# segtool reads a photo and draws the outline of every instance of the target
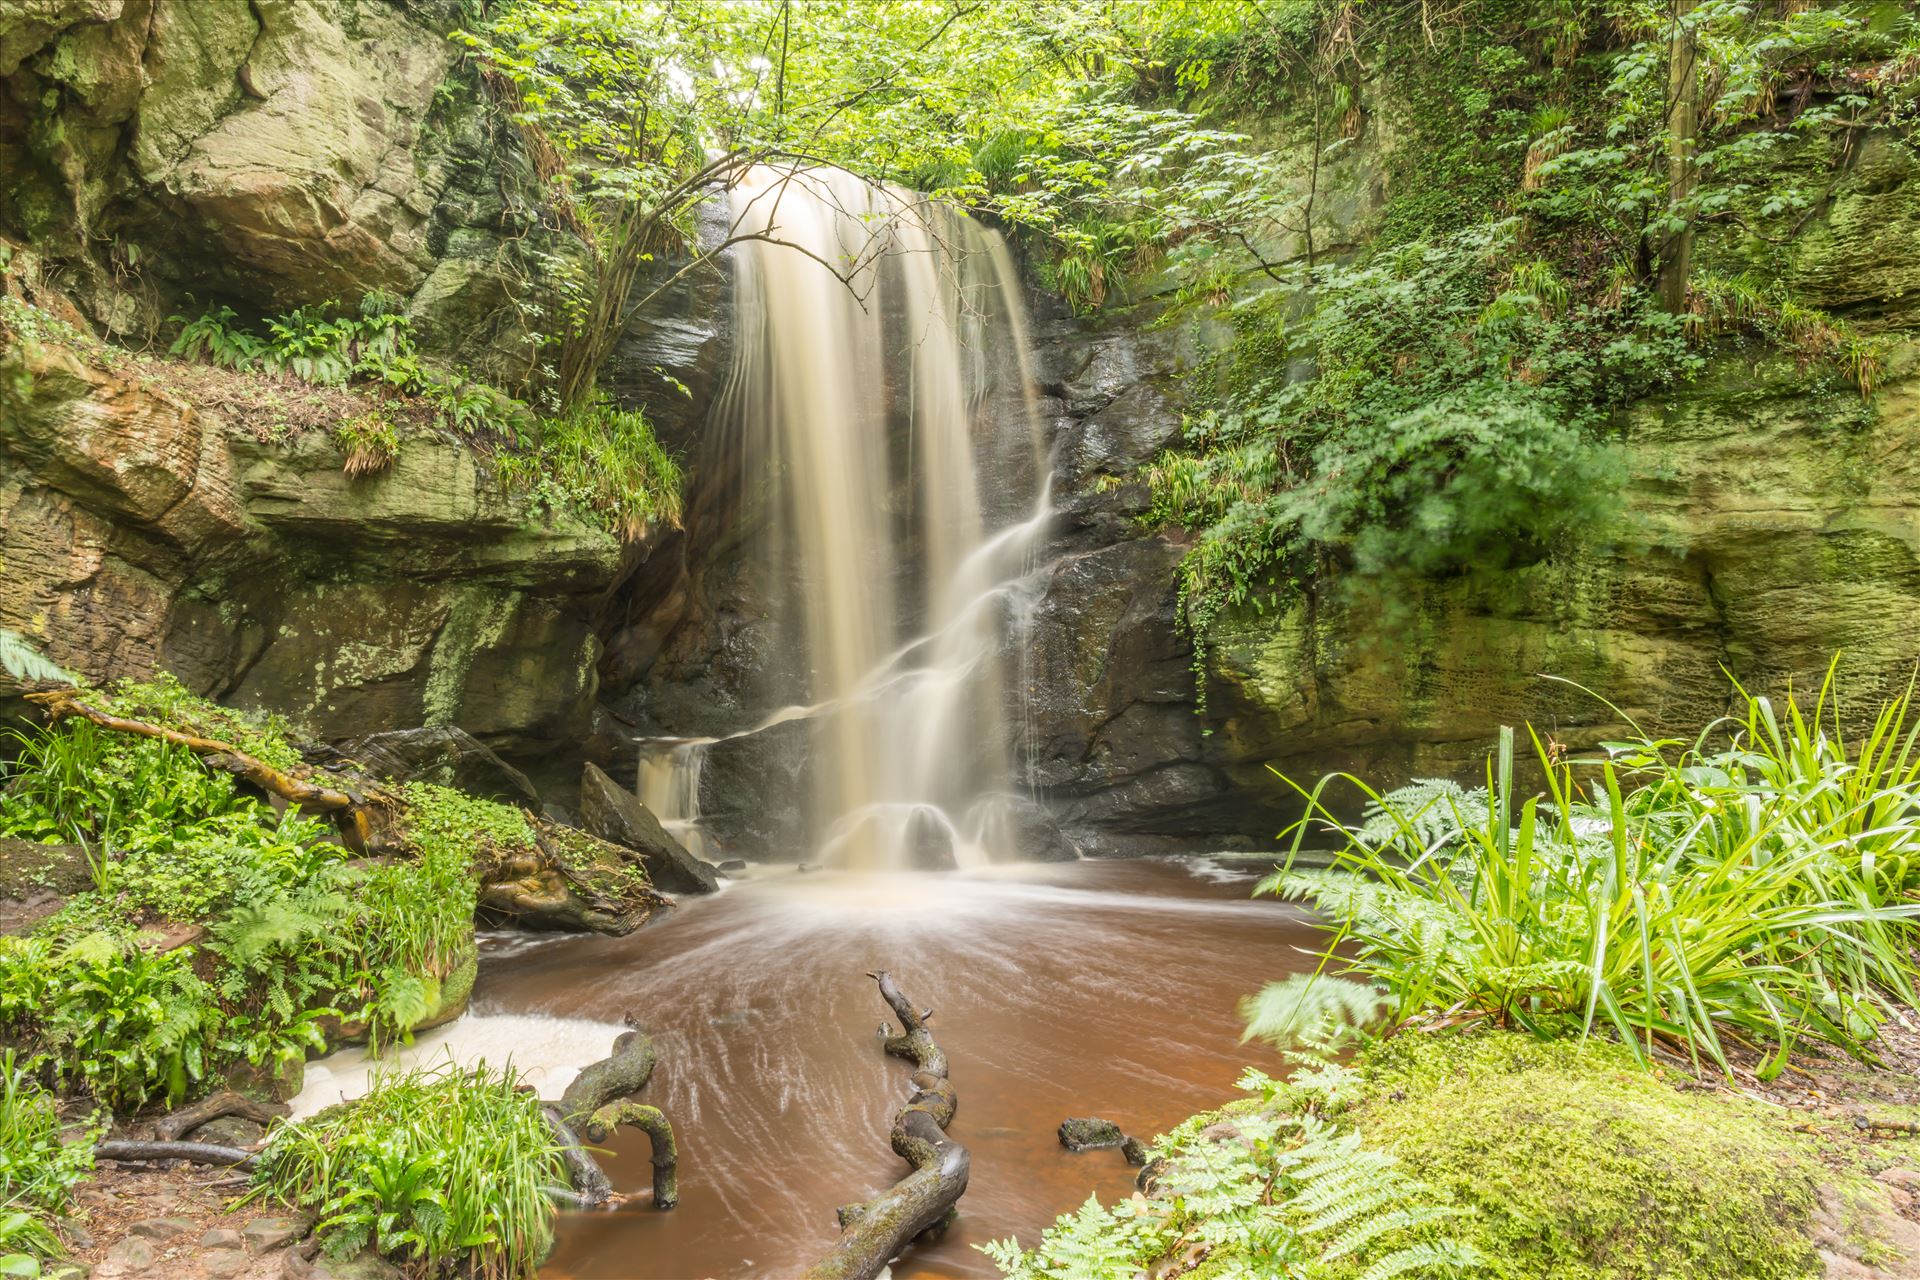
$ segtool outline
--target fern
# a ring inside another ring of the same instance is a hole
[[[1220,1275],[1288,1276],[1291,1280],[1323,1280],[1353,1276],[1360,1266],[1366,1276],[1455,1276],[1478,1267],[1480,1256],[1465,1241],[1435,1237],[1436,1224],[1471,1213],[1405,1173],[1391,1154],[1366,1147],[1359,1132],[1313,1113],[1274,1109],[1284,1096],[1310,1099],[1336,1092],[1346,1069],[1327,1065],[1333,1076],[1285,1086],[1254,1070],[1241,1083],[1261,1098],[1259,1110],[1234,1115],[1231,1136],[1221,1138],[1218,1124],[1192,1120],[1157,1143],[1159,1194],[1152,1200],[1135,1199],[1108,1208],[1091,1199],[1074,1214],[1059,1218],[1030,1252],[1007,1240],[980,1246],[1010,1280],[1111,1280],[1115,1277],[1161,1273],[1167,1261],[1199,1252]]]
[[[1483,787],[1468,790],[1447,779],[1418,779],[1368,803],[1356,838],[1374,847],[1397,845],[1412,854],[1454,843],[1463,831],[1484,826],[1489,816],[1487,793]]]
[[[1393,1000],[1380,988],[1348,979],[1317,974],[1297,974],[1279,983],[1270,984],[1240,1003],[1240,1012],[1247,1025],[1241,1040],[1263,1038],[1282,1050],[1299,1047],[1330,1054],[1358,1038],[1365,1028],[1393,1010]]]
[[[33,644],[15,631],[0,628],[0,668],[17,681],[52,681],[75,683],[75,677],[57,664],[44,657]]]

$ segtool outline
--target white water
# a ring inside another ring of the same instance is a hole
[[[377,1075],[444,1066],[466,1068],[485,1063],[497,1068],[513,1067],[521,1083],[533,1086],[541,1098],[558,1098],[585,1064],[604,1058],[626,1026],[581,1018],[559,1018],[534,1015],[469,1013],[443,1026],[419,1033],[410,1044],[387,1046],[376,1058],[364,1048],[346,1048],[307,1065],[301,1091],[291,1100],[292,1119],[304,1119],[331,1105],[366,1095]]]
[[[839,172],[761,167],[733,192],[735,230],[769,238],[739,245],[735,289],[740,328],[732,374],[716,415],[744,432],[746,466],[766,505],[773,579],[790,583],[779,624],[804,658],[797,687],[766,690],[772,711],[746,733],[804,718],[810,726],[807,860],[865,869],[992,862],[1017,853],[1006,814],[1013,773],[1003,707],[1005,667],[1017,659],[1010,620],[1023,612],[1022,589],[1047,521],[1017,276],[1000,236],[907,191],[872,186]],[[712,853],[699,824],[700,768],[711,738],[662,743],[641,762],[641,797],[694,851]]]

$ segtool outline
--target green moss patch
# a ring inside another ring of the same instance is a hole
[[[1642,1277],[1799,1278],[1822,1274],[1810,1240],[1819,1188],[1836,1180],[1810,1141],[1782,1130],[1755,1107],[1723,1096],[1681,1092],[1642,1072],[1619,1046],[1594,1041],[1545,1043],[1507,1034],[1441,1036],[1409,1034],[1368,1049],[1358,1065],[1368,1084],[1354,1118],[1371,1143],[1398,1154],[1409,1173],[1480,1209],[1476,1242],[1488,1260],[1487,1275],[1515,1280],[1625,1280]]]

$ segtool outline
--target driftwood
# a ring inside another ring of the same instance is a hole
[[[97,1159],[136,1163],[179,1160],[205,1164],[251,1169],[257,1158],[256,1153],[241,1148],[186,1141],[116,1141],[99,1142],[94,1153]]]
[[[236,1114],[262,1125],[289,1114],[290,1108],[285,1104],[262,1104],[231,1090],[223,1090],[200,1101],[173,1111],[154,1123],[153,1130],[156,1139],[170,1142],[215,1119]]]
[[[902,1033],[886,1038],[885,1051],[913,1061],[912,1094],[897,1114],[889,1137],[893,1150],[914,1167],[890,1189],[862,1204],[844,1206],[837,1212],[843,1233],[830,1251],[804,1273],[804,1280],[874,1280],[916,1236],[949,1220],[968,1183],[970,1153],[945,1133],[958,1104],[945,1055],[925,1026],[933,1011],[917,1011],[886,971],[868,974],[877,981],[881,996],[901,1023]]]
[[[677,1204],[677,1148],[670,1122],[658,1108],[622,1100],[643,1087],[650,1078],[657,1059],[649,1038],[636,1027],[630,1013],[625,1020],[630,1028],[616,1039],[611,1055],[582,1069],[557,1102],[543,1106],[572,1183],[572,1195],[563,1198],[576,1207],[593,1208],[605,1205],[614,1197],[610,1180],[580,1139],[581,1131],[589,1142],[602,1143],[622,1123],[643,1131],[650,1139],[654,1207],[668,1210]]]

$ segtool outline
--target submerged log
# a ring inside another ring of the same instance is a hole
[[[863,1204],[843,1206],[838,1212],[843,1234],[828,1253],[804,1273],[804,1280],[874,1280],[915,1237],[948,1221],[967,1185],[970,1169],[970,1153],[945,1133],[957,1107],[957,1096],[949,1078],[948,1060],[925,1025],[933,1011],[918,1011],[885,970],[870,974],[903,1030],[885,1040],[885,1051],[913,1061],[912,1094],[897,1114],[889,1137],[893,1150],[914,1167],[891,1188]]]
[[[658,1108],[622,1100],[644,1087],[654,1070],[656,1056],[649,1037],[636,1027],[631,1013],[624,1019],[631,1029],[617,1037],[611,1055],[582,1069],[557,1102],[543,1108],[559,1145],[579,1207],[598,1208],[612,1200],[612,1183],[579,1138],[581,1131],[589,1142],[603,1143],[622,1123],[647,1133],[651,1146],[654,1207],[671,1210],[677,1202],[677,1148],[670,1121]]]

